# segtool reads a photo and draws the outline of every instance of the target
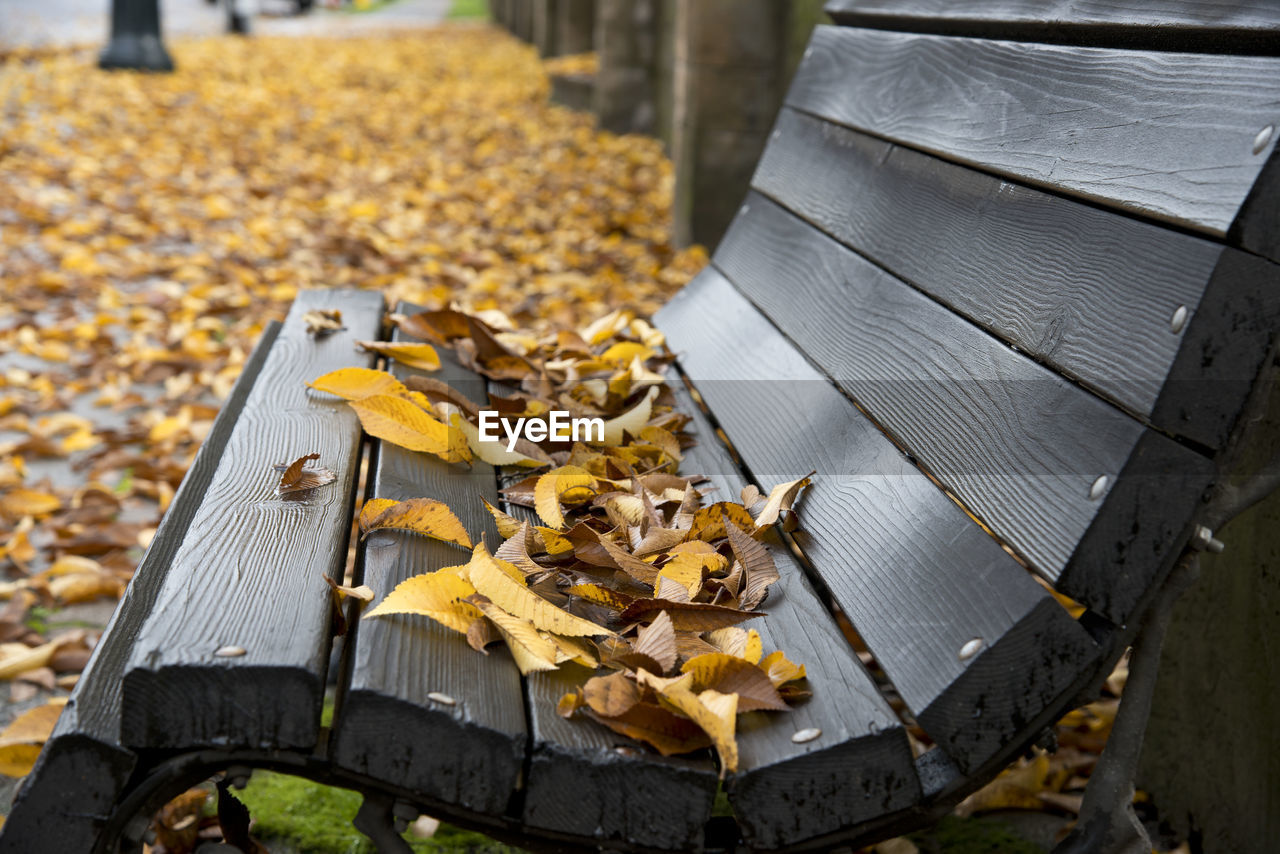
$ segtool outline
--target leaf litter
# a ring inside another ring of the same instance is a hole
[[[546,421],[554,410],[603,421],[604,432],[572,442],[543,431],[544,440],[527,439],[517,458],[500,459],[478,436],[479,402],[464,401],[456,391],[376,372],[333,373],[311,380],[312,387],[341,394],[373,436],[458,464],[474,458],[509,466],[504,509],[486,504],[503,539],[492,552],[483,542],[474,546],[452,509],[429,497],[400,501],[371,498],[360,511],[362,533],[393,527],[472,549],[469,560],[403,581],[363,617],[416,613],[463,635],[477,650],[501,640],[524,675],[575,662],[600,672],[558,701],[559,714],[587,718],[668,755],[714,748],[723,774],[737,770],[736,716],[753,711],[783,712],[809,694],[803,665],[790,662],[781,649],[765,654],[759,631],[738,625],[756,618],[779,574],[765,541],[775,524],[790,520],[808,477],[779,485],[761,499],[758,514],[736,500],[708,501],[703,476],[679,473],[689,416],[678,411],[661,372],[671,360],[659,331],[629,312],[616,311],[577,331],[524,332],[495,310],[482,316],[448,308],[395,318],[400,331],[451,349],[462,365],[508,386],[505,395],[492,390],[484,406],[509,417]],[[395,400],[373,414],[369,400]],[[382,354],[399,358],[391,345]]]

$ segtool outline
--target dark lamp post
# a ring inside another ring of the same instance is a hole
[[[174,64],[163,44],[160,29],[159,0],[113,0],[112,5],[110,42],[99,57],[99,67],[105,69],[127,69],[166,72],[174,70]]]

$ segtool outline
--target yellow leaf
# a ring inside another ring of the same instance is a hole
[[[375,395],[350,402],[350,406],[355,410],[366,432],[373,436],[411,450],[434,454],[450,462],[463,460],[469,461],[471,457],[465,441],[453,441],[455,434],[443,423],[434,419],[419,407],[405,399],[383,395]]]
[[[325,374],[308,383],[309,387],[353,401],[377,395],[405,396],[408,390],[400,381],[387,372],[365,368],[354,367],[336,370]]]
[[[491,602],[481,602],[479,608],[496,626],[510,650],[519,670],[523,674],[540,671],[552,670],[556,668],[557,647],[553,641],[540,634],[532,622],[512,614]]]
[[[450,423],[465,437],[468,446],[475,457],[493,466],[516,465],[530,467],[539,467],[547,464],[549,460],[540,460],[530,457],[515,450],[508,451],[504,441],[481,441],[478,427],[465,418],[460,412],[452,411],[450,415]]]
[[[359,517],[359,527],[362,532],[368,529],[368,523],[378,516],[381,512],[397,504],[396,500],[384,498],[374,498],[366,500],[362,508]]]
[[[732,626],[719,629],[706,633],[705,638],[708,643],[727,654],[742,658],[754,664],[760,663],[762,654],[762,642],[759,634],[755,629],[747,630]]]
[[[640,343],[624,341],[615,344],[606,349],[599,358],[604,361],[622,364],[629,364],[634,357],[643,361],[652,357],[654,353],[651,349]]]
[[[476,590],[504,610],[517,617],[528,620],[537,628],[559,635],[572,636],[597,636],[615,634],[607,629],[563,610],[543,599],[523,584],[523,576],[516,567],[509,564],[505,567],[499,566],[506,561],[499,561],[492,557],[482,543],[476,546],[468,568],[470,579]]]
[[[765,505],[755,520],[755,525],[757,529],[772,525],[776,523],[781,512],[790,509],[801,489],[812,484],[811,477],[815,472],[811,474],[799,479],[777,485],[771,490]]]
[[[26,776],[34,765],[42,746],[49,738],[66,703],[66,698],[59,698],[21,714],[0,733],[0,774],[12,777]]]
[[[772,683],[777,687],[794,680],[805,678],[806,674],[804,666],[795,664],[787,659],[780,649],[765,657],[759,664],[760,668],[765,671]]]
[[[366,533],[375,530],[392,528],[406,530],[458,545],[468,549],[472,548],[472,542],[462,523],[445,503],[429,498],[417,498],[392,503],[370,518],[362,511],[360,521],[361,530]]]
[[[5,493],[0,499],[0,514],[15,520],[27,515],[39,517],[55,512],[61,508],[62,502],[54,495],[24,488],[18,488]]]
[[[658,579],[668,579],[678,584],[688,591],[690,598],[696,597],[702,585],[705,555],[687,554],[674,555],[662,568],[658,573]]]
[[[657,397],[659,390],[657,386],[653,386],[633,408],[615,418],[604,421],[604,445],[620,445],[623,440],[624,431],[637,436],[650,419],[652,411],[652,401]]]
[[[711,738],[721,761],[721,777],[738,769],[738,753],[735,736],[737,703],[737,695],[724,695],[712,690],[703,691],[702,695],[694,694],[691,688],[694,674],[686,674],[680,677],[668,679],[656,677],[642,669],[637,672],[638,682],[652,688],[670,705],[691,719]]]
[[[539,516],[553,529],[564,529],[565,522],[560,505],[566,493],[580,493],[589,498],[593,493],[597,478],[585,470],[575,466],[563,466],[539,477],[534,489],[535,508]]]
[[[407,343],[360,341],[356,344],[367,351],[376,353],[391,358],[411,368],[428,371],[437,371],[441,365],[440,358],[434,347],[425,343]]]
[[[364,614],[365,619],[392,614],[414,614],[428,617],[457,632],[466,634],[468,626],[481,615],[477,608],[464,600],[476,592],[474,587],[449,568],[415,576],[402,582],[375,607]]]
[[[500,536],[505,540],[515,536],[520,530],[523,523],[491,504],[487,500],[482,498],[483,503],[494,518]]]

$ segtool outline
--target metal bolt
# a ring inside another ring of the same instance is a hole
[[[1093,483],[1090,490],[1089,496],[1091,500],[1098,500],[1105,492],[1109,483],[1109,479],[1107,475],[1100,475]]]
[[[1173,314],[1170,322],[1170,326],[1172,333],[1177,334],[1181,332],[1185,325],[1188,315],[1188,311],[1186,305],[1179,305]]]
[[[1254,155],[1260,154],[1266,147],[1270,141],[1274,133],[1274,125],[1267,125],[1260,130],[1255,137],[1252,151]]]
[[[1225,549],[1225,544],[1214,537],[1214,532],[1206,526],[1198,525],[1193,532],[1190,543],[1191,547],[1198,551],[1207,551],[1215,554],[1220,553]]]
[[[812,741],[820,737],[822,733],[821,729],[817,728],[805,728],[793,734],[791,740],[795,743],[800,744]]]
[[[963,661],[967,660],[975,655],[982,649],[985,641],[981,638],[973,638],[965,643],[959,651],[958,656],[959,660]]]
[[[431,692],[427,695],[430,700],[443,705],[452,706],[456,704],[456,699],[449,695],[439,692]]]

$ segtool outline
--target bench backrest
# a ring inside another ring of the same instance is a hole
[[[1203,494],[1221,473],[1251,390],[1268,361],[1280,308],[1280,233],[1276,211],[1280,164],[1280,9],[1259,3],[1156,3],[1121,14],[1114,4],[1062,3],[1048,22],[1028,2],[838,1],[827,8],[839,25],[817,28],[738,214],[708,268],[658,315],[681,364],[750,472],[765,485],[818,469],[798,541],[810,566],[851,621],[922,727],[965,773],[992,766],[1061,713],[1066,702],[1106,668],[1133,619],[1188,541]],[[1074,620],[1049,589],[1087,609]]]

